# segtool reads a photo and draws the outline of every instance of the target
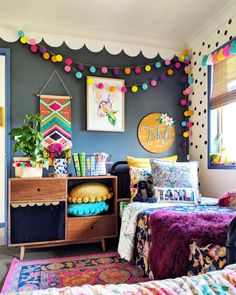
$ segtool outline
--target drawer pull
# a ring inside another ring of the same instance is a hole
[[[40,192],[42,190],[39,188],[37,188],[37,191]]]
[[[90,226],[90,229],[93,230],[95,228],[92,226]]]

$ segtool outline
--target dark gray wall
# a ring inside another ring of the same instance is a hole
[[[86,93],[86,88],[85,79],[77,80],[72,73],[65,73],[63,69],[63,64],[55,64],[49,61],[45,61],[39,54],[32,54],[27,45],[20,44],[19,42],[9,43],[0,40],[0,47],[11,48],[11,108],[10,117],[11,127],[16,127],[21,126],[25,113],[30,112],[36,113],[39,112],[39,100],[34,93],[38,93],[53,71],[56,70],[59,74],[68,88],[73,97],[72,104],[73,151],[84,151],[88,153],[103,151],[112,155],[111,161],[125,160],[126,155],[149,157],[152,156],[164,156],[178,154],[180,160],[185,160],[187,154],[180,144],[184,141],[182,136],[183,130],[179,123],[184,119],[183,108],[179,104],[184,84],[180,82],[184,74],[183,69],[177,70],[173,76],[164,81],[160,81],[158,87],[149,87],[148,90],[135,93],[128,91],[125,96],[125,133],[101,132],[92,132],[86,131],[86,115],[85,111]],[[158,155],[150,153],[143,149],[139,143],[137,137],[137,127],[139,122],[143,117],[152,112],[168,113],[175,121],[176,135],[176,139],[172,147],[167,151]],[[47,45],[45,46],[53,52],[61,53],[65,57],[70,57],[74,60],[79,62],[97,65],[123,66],[127,65],[134,66],[156,61],[161,58],[149,59],[145,58],[141,53],[135,57],[129,57],[123,52],[117,55],[111,55],[105,49],[98,53],[90,52],[85,46],[79,50],[71,50],[64,44],[58,48],[51,48]],[[158,75],[157,69],[150,72],[139,75],[132,74],[129,77],[122,74],[117,77],[122,78],[126,78],[126,84],[133,84],[137,82],[146,81],[151,78]],[[48,94],[53,94],[66,95],[65,91],[59,82],[55,77],[43,93]],[[99,71],[94,75],[99,76]],[[75,171],[71,166],[71,172]]]

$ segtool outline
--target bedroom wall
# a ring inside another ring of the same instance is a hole
[[[125,96],[125,133],[101,132],[88,132],[85,125],[86,121],[85,105],[86,97],[86,87],[84,79],[79,81],[71,74],[65,73],[61,64],[55,64],[44,60],[38,55],[31,53],[26,46],[18,42],[8,43],[0,39],[0,47],[11,48],[11,127],[16,127],[21,126],[25,112],[31,112],[35,113],[39,111],[39,100],[34,94],[39,92],[53,71],[57,71],[73,96],[72,105],[72,125],[73,147],[73,152],[84,151],[90,153],[101,151],[109,153],[112,161],[124,160],[126,155],[130,155],[148,157],[156,155],[148,152],[141,147],[137,138],[137,127],[140,120],[149,113],[156,112],[165,112],[175,119],[176,139],[173,145],[169,150],[157,155],[163,156],[178,154],[180,160],[184,160],[186,156],[185,150],[180,146],[183,140],[180,122],[184,119],[183,114],[183,107],[179,107],[179,103],[183,86],[181,79],[184,75],[183,70],[179,70],[165,81],[159,83],[158,87],[151,87],[147,90],[136,93],[128,92]],[[72,50],[64,44],[56,49],[48,47],[53,52],[59,52],[64,56],[69,56],[73,59],[85,63],[101,65],[130,65],[145,64],[160,58],[147,59],[141,53],[135,57],[131,57],[122,52],[116,55],[111,55],[104,49],[97,53],[89,51],[85,46],[81,49],[77,50]],[[66,95],[65,91],[56,77],[49,84],[44,93],[51,94]],[[157,75],[156,69],[148,73],[144,73],[138,76],[133,74],[129,79],[129,83],[134,83],[140,81],[147,81],[149,78]],[[75,173],[71,164],[70,172]],[[124,78],[121,74],[119,77]]]
[[[192,74],[194,78],[194,82],[192,86],[193,91],[190,98],[194,112],[192,119],[194,125],[192,129],[193,133],[192,137],[190,137],[190,159],[200,161],[200,165],[199,172],[201,193],[205,196],[213,197],[217,198],[225,192],[236,188],[236,170],[208,169],[208,95],[208,80],[207,67],[201,66],[202,56],[210,53],[231,39],[236,35],[236,23],[235,8],[224,14],[219,15],[219,17],[215,19],[213,24],[209,23],[198,35],[189,42],[189,46],[192,50]],[[211,33],[206,36],[206,32],[208,32],[211,27]]]

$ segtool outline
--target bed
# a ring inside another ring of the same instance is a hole
[[[186,276],[174,279],[170,279],[159,281],[151,281],[143,283],[132,284],[104,285],[85,285],[81,287],[67,287],[60,289],[53,288],[51,289],[26,292],[8,293],[8,295],[49,295],[96,295],[98,294],[103,295],[121,294],[119,295],[138,295],[142,294],[151,295],[175,295],[179,294],[194,295],[219,294],[224,295],[231,295],[236,294],[236,264],[235,264],[223,270],[212,272],[198,276],[186,277]]]
[[[143,269],[145,274],[151,279],[160,279],[171,278],[186,275],[188,270],[189,245],[194,239],[198,238],[199,245],[202,246],[212,243],[224,246],[229,223],[236,215],[235,211],[229,208],[220,208],[217,204],[218,200],[209,198],[202,198],[201,204],[197,205],[182,203],[184,204],[174,203],[145,203],[133,202],[127,205],[123,213],[119,240],[118,251],[121,257],[126,260],[137,264]],[[129,196],[129,180],[128,167],[125,162],[118,162],[113,167],[111,173],[118,176],[118,196]],[[187,226],[184,224],[181,228],[179,220],[184,219]],[[201,227],[197,224],[201,223]]]

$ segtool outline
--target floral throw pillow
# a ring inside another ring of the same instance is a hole
[[[130,166],[129,168],[130,178],[130,183],[131,201],[135,197],[138,191],[138,190],[135,186],[139,181],[144,179],[147,180],[152,178],[151,173],[151,168],[139,168]]]
[[[194,242],[190,244],[189,267],[188,272],[188,276],[203,274],[210,271],[213,271],[222,269],[226,264],[226,247],[222,247],[218,245],[216,245],[210,244],[205,247],[198,247],[198,246],[195,241]]]
[[[196,202],[201,200],[200,199],[198,175],[198,161],[184,162],[167,162],[155,160],[150,160],[151,166],[151,170],[154,186],[160,188],[174,188],[189,189],[193,189],[195,193]]]

